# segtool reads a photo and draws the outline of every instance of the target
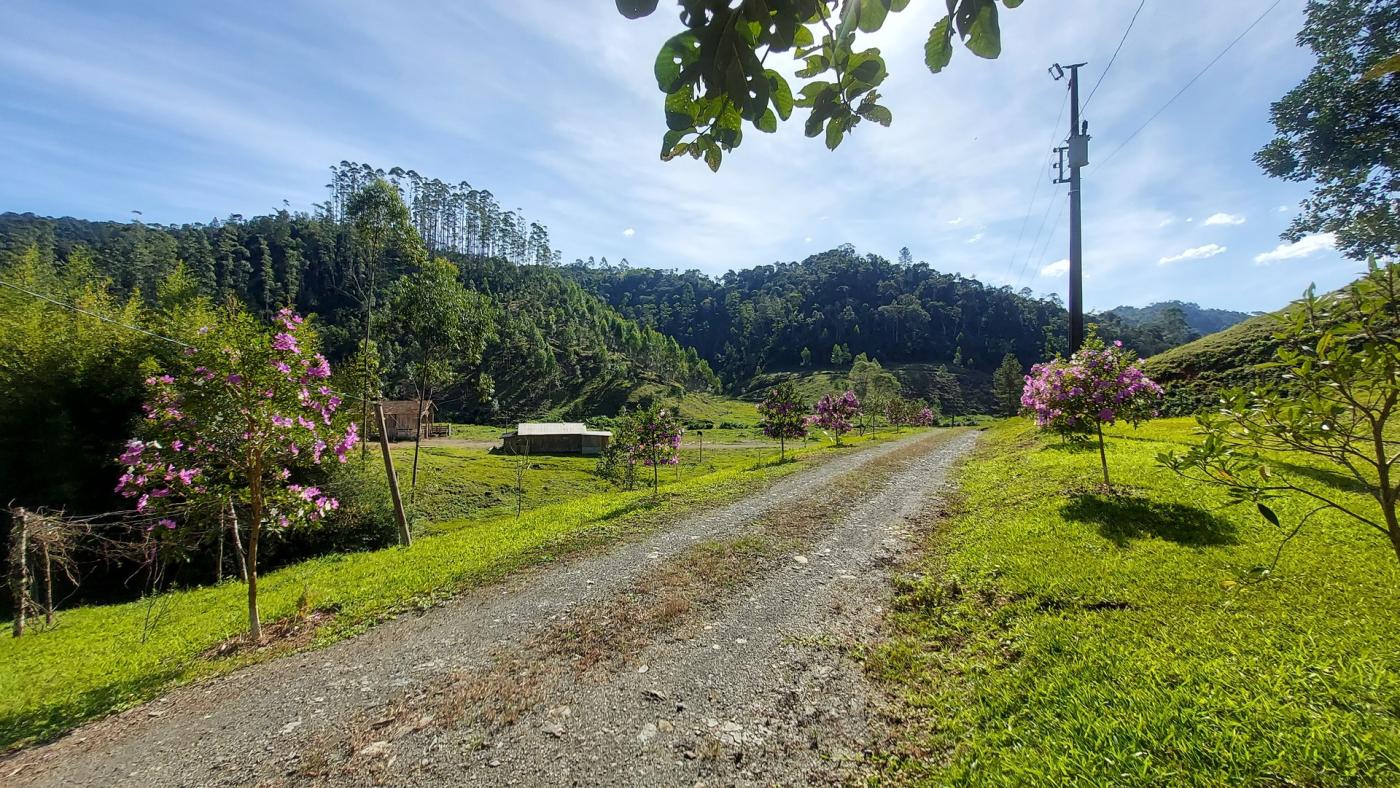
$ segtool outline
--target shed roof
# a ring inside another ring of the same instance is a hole
[[[589,430],[584,423],[518,423],[516,434],[522,436],[568,435],[611,436],[611,432],[600,430]]]
[[[412,417],[417,409],[417,400],[387,400],[380,403],[385,416],[399,416]],[[423,410],[424,414],[435,408],[435,404],[430,400],[424,400]]]

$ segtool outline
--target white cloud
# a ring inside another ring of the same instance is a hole
[[[1063,259],[1045,266],[1040,271],[1040,275],[1044,277],[1051,277],[1062,276],[1068,273],[1070,265],[1069,259]]]
[[[1316,252],[1335,248],[1336,239],[1334,233],[1321,233],[1304,236],[1295,243],[1285,243],[1281,244],[1271,251],[1257,255],[1254,259],[1255,263],[1264,264],[1283,260],[1309,256]]]
[[[957,217],[947,222],[950,225],[956,226],[961,224],[965,221],[963,217]]]
[[[1208,226],[1217,225],[1239,225],[1246,222],[1246,218],[1242,215],[1219,212],[1207,218],[1204,223]]]
[[[1289,205],[1281,205],[1276,209],[1280,213],[1287,213],[1292,211],[1293,207]]]
[[[974,244],[980,241],[984,238],[985,234],[981,232],[979,232],[967,240],[967,244]]]
[[[814,240],[811,236],[808,236],[804,237],[804,243],[810,243]]]
[[[634,228],[629,227],[622,231],[622,235],[626,237],[633,237],[636,233]]]
[[[1168,217],[1161,220],[1157,225],[1158,228],[1164,228],[1174,223],[1176,218],[1172,217]]]
[[[1227,247],[1212,243],[1201,246],[1187,249],[1180,253],[1175,255],[1159,258],[1159,264],[1168,264],[1184,260],[1205,259],[1227,252]]]

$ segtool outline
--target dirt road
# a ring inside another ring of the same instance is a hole
[[[872,637],[887,597],[889,564],[905,549],[913,517],[937,505],[949,466],[975,442],[975,433],[942,431],[852,452],[725,507],[692,516],[655,535],[571,562],[531,571],[418,616],[400,618],[336,645],[177,690],[156,702],[86,726],[61,740],[0,762],[0,783],[24,785],[468,784],[513,785],[711,785],[838,782],[853,776],[875,732],[871,690],[845,647]]]

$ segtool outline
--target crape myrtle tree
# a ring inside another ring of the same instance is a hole
[[[419,415],[434,387],[451,382],[458,364],[475,364],[480,361],[493,326],[492,308],[489,299],[464,287],[460,281],[458,268],[444,258],[432,258],[417,271],[395,281],[390,293],[385,331],[398,345],[408,379],[412,381]],[[410,502],[415,500],[422,422],[420,417],[417,421],[411,477]]]
[[[769,390],[762,401],[756,406],[761,417],[760,426],[766,436],[780,442],[780,462],[785,461],[785,443],[787,439],[803,439],[807,433],[806,409],[799,399],[795,384],[791,381],[784,381]]]
[[[1280,520],[1263,501],[1283,496],[1302,496],[1317,506],[1294,526],[1294,535],[1312,514],[1330,509],[1375,530],[1387,538],[1400,560],[1400,522],[1397,518],[1397,502],[1400,498],[1400,436],[1394,427],[1400,402],[1400,275],[1396,264],[1372,265],[1365,277],[1338,292],[1319,296],[1310,288],[1295,306],[1278,316],[1274,361],[1265,366],[1280,373],[1272,383],[1223,394],[1218,411],[1199,417],[1205,440],[1185,453],[1169,452],[1158,457],[1166,466],[1184,476],[1223,486],[1236,501],[1254,502],[1265,519],[1277,526]],[[1361,508],[1336,493],[1337,487],[1313,484],[1298,469],[1303,463],[1319,465],[1354,482],[1375,500],[1375,509]]]
[[[1394,196],[1400,191],[1400,74],[1393,73],[1400,67],[1400,5],[1391,0],[1310,0],[1297,43],[1312,49],[1317,61],[1303,81],[1271,106],[1271,119],[1277,133],[1255,156],[1255,161],[1272,177],[1313,184],[1312,192],[1283,236],[1295,242],[1309,233],[1333,233],[1338,247],[1353,258],[1393,254],[1400,241],[1400,209]]]
[[[861,415],[861,403],[853,391],[848,390],[842,394],[827,393],[816,404],[814,414],[808,417],[808,424],[824,431],[832,436],[835,444],[840,446],[844,435],[853,429],[855,420]]]
[[[124,469],[116,491],[135,502],[136,512],[150,520],[156,539],[197,538],[200,527],[230,502],[246,514],[247,538],[244,552],[250,637],[254,642],[261,640],[257,566],[259,543],[265,530],[277,532],[321,518],[339,506],[338,501],[316,487],[297,483],[307,468],[333,457],[342,462],[359,439],[355,423],[345,427],[334,417],[343,399],[325,384],[331,375],[328,361],[315,350],[316,337],[301,317],[284,308],[271,329],[232,305],[212,325],[200,328],[192,344],[149,379],[140,436],[131,440],[118,460]]]
[[[717,171],[724,153],[740,146],[745,125],[770,134],[798,108],[809,110],[803,126],[807,137],[822,136],[828,149],[834,150],[863,120],[889,127],[893,118],[877,90],[887,77],[886,63],[878,47],[859,48],[861,36],[880,30],[890,13],[905,10],[910,0],[679,0],[683,29],[665,42],[656,58],[654,72],[659,90],[664,94],[665,131],[660,156],[665,161],[687,154]],[[950,63],[955,35],[974,55],[995,59],[1001,52],[998,0],[948,0],[933,4],[946,14],[932,27],[924,47],[925,65],[936,74]],[[778,71],[764,65],[770,54],[790,52],[799,65],[796,90]],[[646,16],[657,10],[659,0],[615,0],[620,13],[632,19]],[[1019,6],[1022,0],[1000,0],[1007,9]]]
[[[659,468],[663,465],[677,465],[680,460],[680,451],[684,430],[682,423],[675,413],[657,404],[636,411],[633,417],[633,452],[644,464],[652,469],[654,495],[659,491]]]
[[[1091,336],[1080,350],[1067,359],[1059,358],[1035,365],[1025,379],[1021,403],[1024,409],[1042,429],[1072,438],[1096,434],[1105,486],[1111,485],[1103,435],[1103,425],[1124,421],[1135,425],[1156,415],[1163,388],[1144,375],[1136,365],[1136,355],[1116,341],[1110,346]]]

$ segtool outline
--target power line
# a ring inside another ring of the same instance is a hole
[[[1016,261],[1019,256],[1019,248],[1030,217],[1034,209],[1034,205],[1045,176],[1043,163],[1036,168],[1033,192],[1020,226],[1007,271],[1015,267]],[[1052,126],[1052,134],[1046,148],[1053,146],[1056,132],[1063,116],[1064,109],[1068,101],[1068,91],[1066,91],[1055,120]]]
[[[1219,53],[1198,72],[1179,90],[1103,160],[1104,165],[1110,160],[1179,98],[1202,76],[1208,71],[1220,60],[1241,40],[1246,36],[1270,13],[1283,1],[1275,0],[1272,4],[1267,8],[1242,32],[1237,36]]]
[[[4,286],[57,306],[97,319],[104,322],[130,330],[183,347],[193,347],[187,343],[143,329],[139,327],[117,321],[107,317],[55,299],[40,293],[35,292],[0,279],[0,286]]]
[[[163,335],[89,311],[73,305],[0,279],[0,285],[28,295],[40,300],[76,313],[91,317],[103,322],[126,329],[185,348],[195,347],[176,339]],[[363,397],[349,394],[332,389],[327,389],[344,400],[365,401]]]
[[[1018,272],[1016,281],[1019,285],[1024,279],[1028,267],[1032,259],[1036,257],[1035,250],[1047,224],[1050,213],[1056,202],[1052,193],[1052,197],[1047,203],[1035,236],[1027,250],[1027,254]],[[1064,208],[1064,203],[1061,203],[1061,214]]]
[[[1082,110],[1086,110],[1099,87],[1113,66],[1125,42],[1147,0],[1141,0],[1122,35],[1107,65],[1091,90],[1088,97],[1085,101]]]

